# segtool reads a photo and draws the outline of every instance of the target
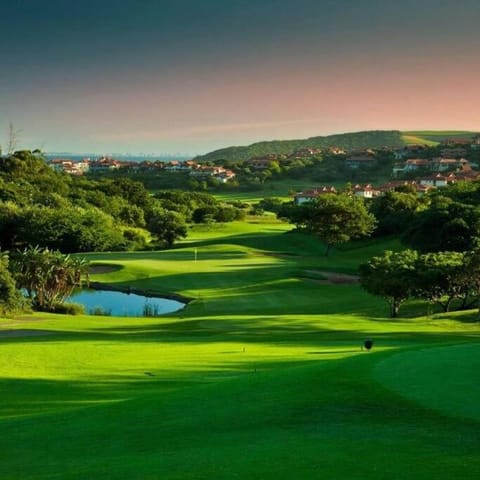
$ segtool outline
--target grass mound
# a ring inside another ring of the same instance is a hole
[[[478,382],[480,369],[480,343],[417,350],[406,352],[395,355],[379,363],[375,371],[376,378],[389,388],[414,401],[426,407],[441,411],[452,416],[468,417],[480,421],[480,383]]]

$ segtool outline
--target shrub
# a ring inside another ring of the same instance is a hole
[[[55,313],[69,315],[81,315],[85,313],[85,309],[83,305],[75,303],[65,303],[63,304],[58,304],[54,306],[52,311]]]

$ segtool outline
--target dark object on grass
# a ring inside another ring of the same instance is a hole
[[[364,341],[364,347],[368,352],[373,346],[373,340],[369,339],[368,339]]]

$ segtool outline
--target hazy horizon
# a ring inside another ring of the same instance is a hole
[[[157,2],[118,0],[71,2],[64,0],[25,0],[1,5],[5,21],[0,51],[2,62],[0,137],[4,145],[10,120],[21,131],[21,147],[60,152],[178,152],[191,156],[232,145],[247,145],[257,141],[302,138],[363,130],[480,130],[478,88],[480,72],[478,61],[480,6],[476,0],[426,0],[418,1],[326,0],[203,0],[161,0]]]

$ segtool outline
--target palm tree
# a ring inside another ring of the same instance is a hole
[[[47,248],[43,249],[38,247],[28,247],[16,255],[13,264],[13,269],[18,287],[25,289],[34,306],[40,310],[53,311],[57,305],[64,303],[76,286],[80,286],[84,281],[88,282],[88,270],[89,264],[86,259],[69,255],[64,255],[58,251],[52,251]]]

